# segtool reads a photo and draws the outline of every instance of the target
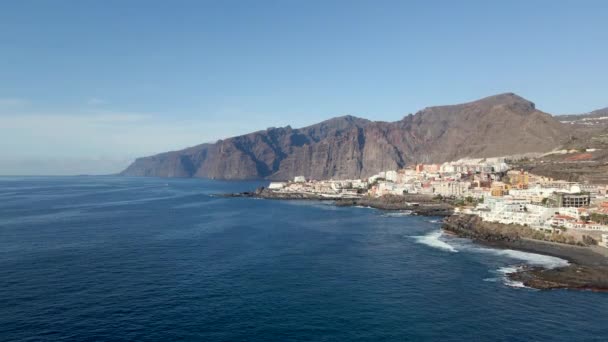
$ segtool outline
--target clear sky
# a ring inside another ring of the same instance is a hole
[[[0,174],[60,174],[117,172],[135,157],[180,148],[274,126],[303,126],[339,115],[350,114],[376,120],[393,121],[428,106],[463,102],[503,92],[514,92],[536,103],[539,109],[556,114],[585,112],[608,106],[608,1],[331,1],[230,1],[153,1],[21,0],[0,2]]]

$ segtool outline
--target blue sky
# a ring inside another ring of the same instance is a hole
[[[608,106],[608,1],[598,1],[282,1],[32,1],[0,1],[0,174],[56,174],[117,172],[133,158],[275,126],[305,126],[334,116],[350,114],[377,120],[395,121],[426,106],[459,103],[502,92],[514,92],[536,103],[539,109],[555,114],[580,113]]]

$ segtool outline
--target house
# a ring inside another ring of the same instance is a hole
[[[271,182],[268,187],[268,189],[275,190],[279,190],[284,188],[287,184],[288,183],[282,182]]]

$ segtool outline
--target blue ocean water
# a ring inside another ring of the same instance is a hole
[[[213,193],[251,190],[260,184],[253,182],[223,182],[189,179],[164,179],[93,177],[0,178],[0,341],[403,341],[606,341],[608,337],[608,293],[531,290],[506,282],[502,272],[523,263],[560,264],[562,260],[523,253],[483,249],[457,237],[441,236],[437,219],[382,212],[365,208],[338,208],[325,203],[211,197]]]

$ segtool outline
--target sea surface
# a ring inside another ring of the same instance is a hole
[[[538,264],[556,268],[567,261],[528,253],[481,248],[466,240],[441,234],[439,219],[384,212],[367,208],[337,208],[328,203],[213,197],[217,193],[251,190],[264,183],[173,179],[92,177],[0,177],[0,341],[451,341],[608,341],[608,294],[562,290],[540,292],[506,280],[504,275],[523,264]]]

